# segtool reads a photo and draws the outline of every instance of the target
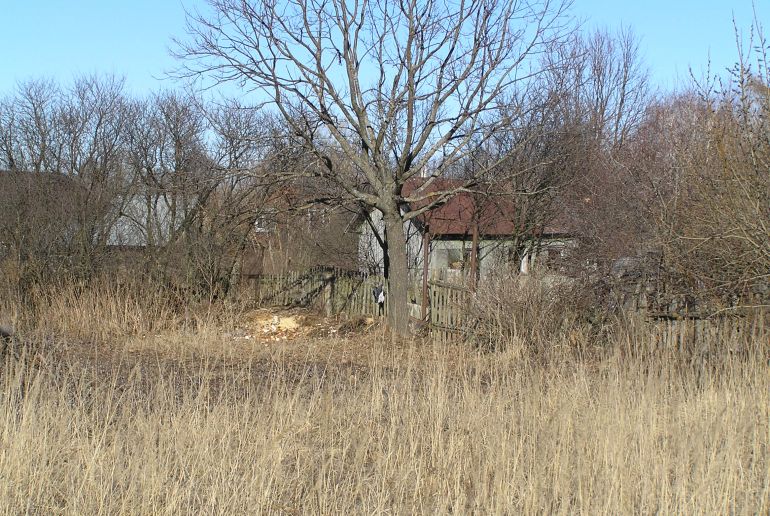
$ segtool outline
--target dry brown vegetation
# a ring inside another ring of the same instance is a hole
[[[377,2],[359,12],[358,3],[209,0],[210,16],[188,16],[188,39],[177,41],[176,54],[186,59],[176,74],[209,85],[236,81],[239,89],[263,95],[266,103],[204,101],[205,94],[165,92],[133,98],[116,77],[82,77],[68,87],[44,80],[26,81],[0,100],[0,512],[10,514],[476,513],[487,514],[770,514],[770,282],[770,60],[762,27],[757,21],[746,44],[737,32],[738,62],[728,75],[694,82],[680,93],[653,94],[631,31],[583,33],[573,23],[568,1]],[[510,273],[478,279],[451,302],[464,311],[440,331],[468,341],[445,345],[411,335],[406,224],[462,192],[516,206]],[[250,307],[242,279],[256,271],[287,272],[317,265],[357,267],[357,226],[374,209],[384,226],[370,225],[382,255],[390,334],[378,318],[331,319],[296,308],[288,313]],[[521,253],[535,249],[550,225],[566,242],[546,268],[519,275]],[[429,178],[407,195],[407,181]]]
[[[547,360],[534,360],[524,347],[512,345],[498,353],[479,352],[466,345],[439,345],[418,341],[391,341],[376,325],[360,333],[338,338],[308,336],[283,342],[238,338],[237,325],[250,318],[235,310],[174,314],[148,293],[139,304],[125,291],[74,291],[36,301],[35,322],[15,304],[18,341],[0,376],[0,511],[7,514],[238,513],[631,513],[766,514],[770,508],[770,380],[766,342],[755,342],[752,350],[739,356],[725,352],[694,362],[665,351],[645,359],[633,353],[645,335],[616,331],[614,345],[581,358],[572,352],[581,336],[574,328],[549,333]]]

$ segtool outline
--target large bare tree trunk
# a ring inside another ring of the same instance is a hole
[[[387,294],[389,298],[388,311],[388,325],[393,333],[402,336],[407,336],[409,332],[408,284],[407,250],[403,219],[396,213],[386,213],[384,217],[387,247],[387,256],[389,263],[387,274]]]

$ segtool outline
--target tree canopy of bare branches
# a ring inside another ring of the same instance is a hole
[[[209,298],[226,294],[253,233],[255,221],[264,214],[279,184],[265,181],[269,141],[265,136],[272,129],[267,116],[231,101],[218,106],[185,94],[164,92],[141,99],[130,98],[124,91],[122,80],[112,77],[80,77],[67,89],[49,81],[34,80],[19,84],[16,93],[0,99],[0,253],[6,272],[12,272],[11,284],[20,286],[74,276],[84,280],[127,257],[140,262],[132,270],[162,284],[185,282],[196,295]]]
[[[276,1],[210,0],[207,14],[191,14],[188,25],[189,40],[178,42],[177,54],[185,60],[180,75],[218,82],[236,82],[276,109],[322,166],[314,171],[369,209],[376,209],[383,213],[389,267],[390,325],[396,333],[405,334],[409,323],[406,302],[407,280],[404,222],[445,201],[458,191],[435,191],[430,179],[408,197],[401,194],[406,181],[419,176],[437,177],[510,122],[489,116],[502,94],[526,84],[542,70],[537,58],[570,31],[564,17],[567,2],[560,0],[540,0],[533,2],[493,0],[426,1],[360,0],[302,0]],[[419,210],[408,210],[409,202],[426,201]],[[463,188],[471,187],[480,178],[474,177]]]

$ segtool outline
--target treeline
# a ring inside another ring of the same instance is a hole
[[[84,281],[117,268],[204,299],[227,296],[238,277],[247,251],[263,229],[272,229],[290,213],[303,213],[280,234],[287,262],[303,243],[324,251],[317,261],[340,259],[339,238],[362,205],[351,193],[367,195],[367,180],[319,125],[314,129],[312,145],[291,130],[296,124],[309,122],[300,112],[295,124],[280,122],[268,112],[233,100],[213,102],[173,90],[138,99],[127,94],[121,80],[110,77],[84,77],[67,87],[45,80],[26,81],[0,101],[0,247],[3,281],[19,292],[64,278]],[[663,95],[652,91],[633,36],[625,30],[615,34],[600,31],[589,35],[574,34],[565,44],[553,46],[543,58],[542,73],[517,92],[497,99],[493,116],[512,123],[462,159],[436,170],[458,177],[474,178],[468,187],[483,196],[510,196],[520,208],[517,223],[523,236],[556,220],[578,238],[580,245],[562,266],[596,285],[621,270],[653,281],[684,306],[697,300],[718,308],[767,302],[770,264],[770,85],[765,40],[752,41],[729,75],[695,82],[685,91]],[[346,216],[328,218],[337,209]]]
[[[277,140],[270,117],[231,101],[217,104],[177,92],[163,92],[139,99],[127,95],[121,80],[110,77],[85,77],[66,88],[49,81],[31,81],[20,84],[15,92],[0,101],[0,184],[0,232],[5,280],[18,289],[63,278],[88,279],[117,264],[160,282],[176,282],[208,296],[226,295],[256,225],[270,216],[268,200],[278,199],[281,184],[270,175],[266,157]]]

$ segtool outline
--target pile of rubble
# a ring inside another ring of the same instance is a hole
[[[376,319],[369,317],[361,317],[341,320],[325,318],[316,313],[298,309],[284,310],[277,312],[275,310],[259,309],[245,315],[240,324],[227,336],[235,340],[251,340],[265,342],[291,341],[301,338],[324,338],[341,336],[368,330],[376,323]]]

